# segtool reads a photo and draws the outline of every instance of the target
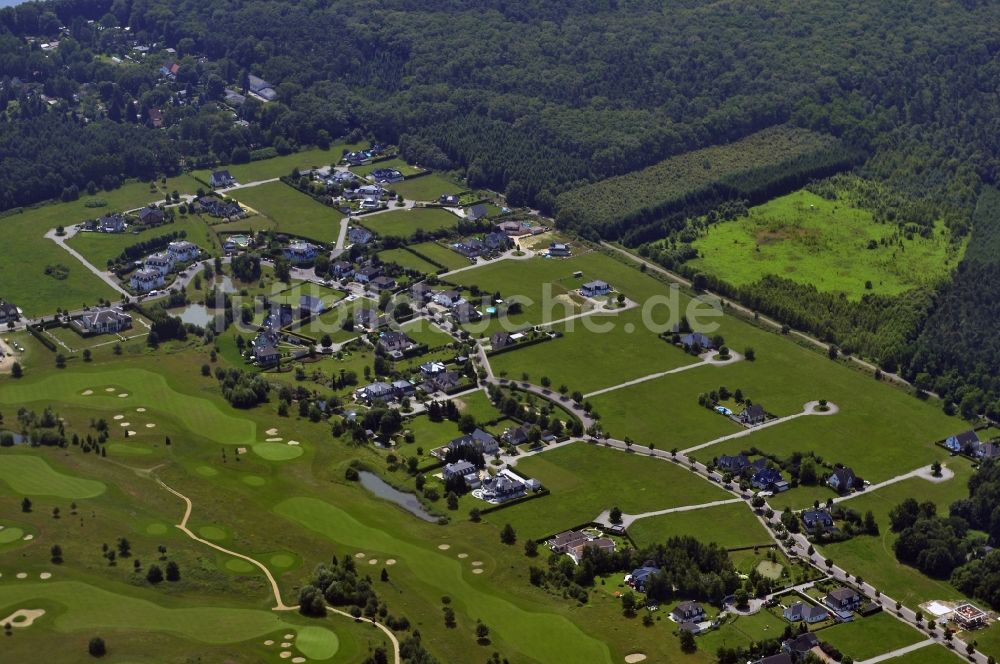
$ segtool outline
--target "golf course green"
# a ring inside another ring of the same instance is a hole
[[[68,499],[80,499],[91,498],[101,495],[106,489],[105,485],[98,481],[75,477],[57,472],[42,458],[25,454],[5,454],[3,462],[0,466],[0,479],[10,487],[14,493],[32,496],[52,496]]]
[[[269,443],[266,442],[253,445],[252,450],[259,456],[270,461],[287,461],[297,458],[303,454],[302,448],[298,446],[292,446],[281,443]]]
[[[333,631],[322,627],[305,627],[299,629],[295,641],[295,647],[306,657],[313,660],[324,660],[332,658],[339,649],[339,639]]]

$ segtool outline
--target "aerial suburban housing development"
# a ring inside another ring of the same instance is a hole
[[[124,1],[0,0],[0,663],[587,664],[994,664],[1000,656],[1000,97],[1000,2],[570,2]]]

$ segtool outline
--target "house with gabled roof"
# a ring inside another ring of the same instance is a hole
[[[815,533],[825,532],[834,528],[834,521],[830,513],[824,509],[815,509],[811,510],[806,510],[801,513],[801,518],[806,532]]]
[[[849,618],[851,613],[860,606],[862,599],[860,595],[853,589],[845,587],[840,587],[828,593],[823,600],[824,604],[835,612],[842,620],[845,616]]]
[[[692,601],[684,601],[677,605],[671,612],[670,616],[677,624],[692,622],[699,622],[705,620],[705,613],[704,609],[699,603]]]
[[[480,451],[487,456],[491,456],[499,452],[499,445],[496,439],[492,435],[477,427],[472,433],[461,436],[452,440],[448,443],[447,447],[453,449],[461,447],[470,446]]]
[[[966,431],[950,436],[945,440],[944,444],[947,449],[956,452],[974,452],[981,443],[976,430],[971,429]]]
[[[354,280],[359,283],[368,283],[372,281],[376,278],[382,275],[382,269],[380,266],[372,265],[366,265],[354,271]]]
[[[851,468],[842,466],[836,467],[827,479],[827,484],[836,491],[841,494],[850,492],[852,490],[863,486],[863,482],[861,478],[857,477]]]
[[[804,602],[797,602],[784,609],[783,614],[786,620],[797,623],[802,622],[809,624],[814,624],[829,619],[830,615],[828,610],[822,607]]]
[[[585,297],[598,297],[606,295],[612,291],[610,284],[602,280],[596,280],[586,283],[581,286],[580,293]]]
[[[375,182],[387,184],[402,182],[405,178],[399,170],[390,168],[377,168],[371,171],[370,176]]]
[[[487,205],[483,203],[479,203],[468,208],[465,212],[466,219],[472,221],[476,221],[487,216],[488,214],[488,209]]]
[[[199,257],[201,251],[199,247],[193,243],[188,241],[176,241],[168,243],[167,252],[173,257],[176,262],[186,263],[195,260]]]
[[[248,87],[249,91],[266,101],[272,101],[277,98],[277,94],[276,90],[272,84],[261,78],[254,75],[248,75]]]
[[[212,172],[209,179],[209,186],[215,189],[228,187],[236,184],[236,180],[227,169]]]
[[[0,299],[0,324],[4,324],[17,321],[20,317],[20,312],[16,306],[9,302]]]
[[[627,585],[640,592],[645,592],[647,583],[650,578],[661,571],[659,567],[651,565],[645,565],[635,569],[631,573],[626,575],[624,580]]]
[[[117,333],[132,326],[132,317],[120,310],[109,307],[104,307],[86,312],[73,324],[84,334],[104,334]]]
[[[704,350],[713,349],[714,345],[711,339],[707,336],[701,333],[690,333],[680,337],[681,344],[686,348],[699,348]]]
[[[165,282],[164,276],[159,270],[153,269],[141,269],[132,273],[130,277],[130,285],[133,290],[140,293],[144,293],[163,286]]]
[[[743,411],[735,417],[742,424],[746,426],[755,426],[763,423],[766,419],[766,410],[759,404],[752,404],[745,407]]]
[[[175,257],[170,253],[165,251],[155,253],[148,256],[144,262],[144,268],[148,270],[152,269],[158,271],[161,275],[166,276],[173,270],[175,263]]]
[[[413,348],[416,344],[409,336],[402,332],[396,331],[387,331],[380,334],[378,346],[387,353],[403,353]]]
[[[288,260],[294,263],[305,263],[314,260],[318,254],[318,247],[308,242],[296,240],[292,242],[286,247],[282,251],[283,256]]]
[[[374,239],[374,235],[368,230],[358,226],[352,226],[348,232],[348,241],[353,244],[358,244],[363,245],[369,243]]]
[[[126,228],[126,224],[124,216],[116,213],[103,216],[96,221],[96,228],[99,232],[108,233],[119,233],[124,232]]]
[[[723,455],[717,458],[716,463],[716,468],[722,472],[727,472],[736,475],[741,474],[744,470],[750,466],[750,461],[746,455],[741,453],[736,455]]]
[[[155,226],[163,223],[165,219],[165,213],[154,205],[150,205],[140,209],[136,214],[142,224],[149,226]]]
[[[375,329],[379,323],[379,314],[377,310],[369,308],[360,308],[354,312],[354,322],[355,326],[371,329]]]
[[[784,480],[781,474],[778,470],[771,468],[764,468],[753,475],[751,479],[751,484],[755,489],[777,492],[782,492],[789,488],[788,482]]]

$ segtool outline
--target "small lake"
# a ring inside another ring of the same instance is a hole
[[[185,323],[196,325],[204,328],[209,326],[214,319],[216,314],[215,310],[211,310],[202,304],[190,304],[182,309],[171,311],[171,314],[178,317]]]
[[[19,433],[11,431],[4,430],[0,430],[0,437],[4,437],[8,435],[12,437],[14,444],[24,444],[29,442],[27,437]]]
[[[429,514],[414,494],[400,491],[388,484],[378,476],[368,471],[359,471],[360,483],[369,491],[379,497],[394,503],[423,520],[437,524],[438,518]]]

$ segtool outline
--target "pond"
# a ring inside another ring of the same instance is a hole
[[[359,475],[361,484],[369,491],[379,497],[394,503],[423,520],[437,524],[438,518],[426,511],[415,495],[400,491],[388,484],[378,476],[368,471],[360,471]]]
[[[196,325],[204,328],[209,326],[212,322],[216,314],[215,310],[211,310],[202,304],[190,304],[179,310],[174,310],[169,313],[178,317],[185,323]]]
[[[11,431],[0,430],[0,440],[2,440],[9,437],[13,442],[13,444],[23,444],[29,442],[27,437],[19,433]]]

